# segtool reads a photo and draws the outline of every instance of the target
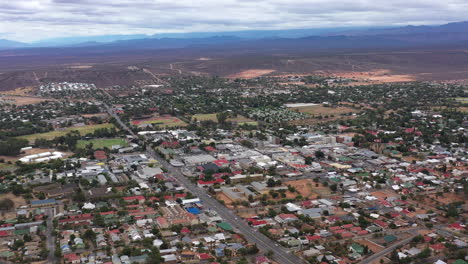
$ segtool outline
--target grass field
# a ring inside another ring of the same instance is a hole
[[[15,165],[13,164],[4,163],[0,163],[0,170],[9,170],[15,168]]]
[[[89,133],[93,133],[95,130],[105,128],[111,128],[115,126],[112,124],[107,123],[107,124],[90,125],[78,127],[70,127],[63,130],[59,130],[43,133],[34,134],[22,136],[21,136],[17,138],[29,140],[27,141],[32,142],[39,138],[43,138],[49,140],[53,139],[56,137],[62,136],[68,133],[68,132],[76,130],[77,131],[83,136]]]
[[[468,102],[468,97],[457,97],[452,99],[455,99],[453,100],[464,103]]]
[[[318,116],[319,115],[323,115],[321,116],[328,115],[337,115],[350,113],[354,112],[358,112],[356,110],[351,108],[345,107],[325,107],[321,105],[317,105],[313,106],[309,106],[301,107],[289,108],[294,111],[297,110],[300,112]]]
[[[127,147],[128,143],[123,139],[119,138],[111,138],[109,139],[101,139],[83,140],[79,140],[77,143],[77,148],[81,148],[82,149],[86,148],[86,145],[89,145],[91,142],[93,145],[93,149],[102,149],[106,147],[110,149],[111,147],[115,145],[119,145],[123,147]]]
[[[234,122],[239,124],[240,125],[246,124],[253,125],[257,125],[257,122],[253,120],[240,115],[236,116],[238,117],[232,118],[228,118],[227,121],[230,122]],[[191,120],[196,119],[199,121],[205,121],[210,120],[216,122],[218,122],[216,115],[218,114],[215,113],[211,114],[201,114],[193,115]]]

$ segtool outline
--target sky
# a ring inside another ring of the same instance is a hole
[[[467,20],[468,8],[468,0],[0,0],[0,39],[7,39],[28,42],[50,38],[80,36],[119,34],[146,34],[192,32],[212,32],[227,31],[316,28],[342,27],[424,25],[432,25]]]

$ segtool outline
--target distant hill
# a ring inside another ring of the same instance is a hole
[[[36,47],[48,47],[69,46],[80,45],[84,43],[97,43],[95,44],[104,43],[108,43],[121,40],[138,39],[150,37],[149,36],[141,34],[135,34],[133,35],[108,35],[86,36],[74,37],[54,38],[38,41],[31,43],[31,46]]]
[[[0,39],[0,49],[7,49],[23,47],[27,45],[27,44],[19,42],[4,39]]]
[[[110,85],[132,85],[141,81],[150,82],[154,81],[154,76],[143,69],[149,69],[160,75],[183,74],[210,74],[224,76],[251,69],[270,69],[277,72],[304,73],[326,70],[330,71],[345,70],[371,71],[377,69],[388,69],[404,74],[410,73],[420,74],[420,79],[435,79],[440,80],[466,78],[468,71],[468,21],[437,26],[407,26],[407,27],[349,31],[330,34],[300,36],[309,32],[300,30],[288,32],[290,37],[269,36],[275,32],[257,32],[260,37],[250,38],[252,32],[236,32],[237,36],[207,34],[204,38],[202,33],[179,35],[170,37],[135,35],[136,39],[117,36],[118,40],[111,41],[112,37],[99,36],[94,39],[75,38],[65,46],[51,47],[38,47],[14,41],[0,40],[0,89],[6,90],[53,81],[89,81],[103,87]],[[136,65],[139,70],[132,70]]]
[[[222,36],[228,36],[245,39],[252,39],[275,38],[301,38],[311,36],[317,36],[327,34],[334,34],[332,33],[354,30],[361,30],[368,29],[368,27],[338,27],[336,28],[327,28],[305,29],[298,29],[276,30],[248,30],[240,31],[218,32],[200,32],[178,33],[166,33],[156,34],[150,37],[159,39],[164,38],[190,39],[197,38],[206,38]]]
[[[327,33],[326,36],[336,36],[340,35],[349,36],[362,36],[385,35],[397,35],[420,34],[448,33],[468,33],[468,21],[464,21],[460,22],[457,22],[434,26],[409,26],[392,28],[380,29],[372,29],[345,31],[335,32],[331,33]]]
[[[463,35],[468,35],[468,21],[435,26],[376,27],[372,28],[354,27],[345,27],[310,29],[266,30],[254,30],[223,32],[201,32],[179,33],[167,33],[151,35],[136,34],[132,35],[110,35],[88,36],[58,38],[48,39],[27,44],[8,40],[0,40],[0,49],[58,47],[106,47],[113,50],[126,49],[154,49],[181,48],[204,45],[213,45],[240,42],[244,45],[249,41],[257,45],[256,41],[268,40],[268,45],[276,43],[283,46],[287,41],[295,46],[306,41],[313,42],[311,48],[315,49],[320,46],[331,44],[335,48],[339,46],[343,48],[354,46],[359,46],[359,40],[365,48],[373,44],[389,46],[393,44],[397,46],[405,45],[424,44],[431,45],[435,43],[447,43],[463,41],[467,38]],[[348,38],[336,38],[341,35]],[[368,37],[377,37],[374,41]],[[341,43],[330,43],[334,41],[341,41]],[[299,43],[294,43],[296,39]]]

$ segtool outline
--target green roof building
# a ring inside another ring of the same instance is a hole
[[[233,229],[231,225],[229,223],[225,222],[219,222],[221,223],[217,223],[217,226],[226,231],[233,231]]]

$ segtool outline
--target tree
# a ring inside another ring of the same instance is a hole
[[[319,150],[318,149],[315,153],[315,157],[321,159],[325,157],[325,156],[324,152],[323,152]]]
[[[83,235],[83,238],[94,241],[96,238],[96,234],[93,230],[89,229],[88,230],[87,229]]]
[[[14,208],[14,203],[11,199],[5,198],[0,200],[0,211],[9,211]]]
[[[61,258],[62,254],[62,252],[60,246],[57,246],[55,252],[54,251],[54,256],[58,258]]]
[[[447,210],[446,217],[458,217],[459,215],[458,211],[455,205],[449,205]]]
[[[217,114],[216,115],[217,119],[220,125],[221,124],[225,124],[228,117],[228,113],[226,112],[222,112]]]

